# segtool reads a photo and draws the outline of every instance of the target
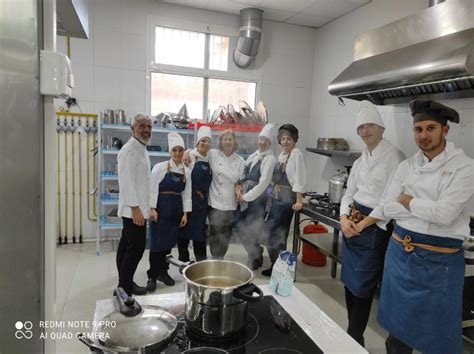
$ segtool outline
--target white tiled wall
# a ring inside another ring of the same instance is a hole
[[[352,62],[353,54],[353,44],[355,37],[359,34],[409,15],[427,7],[428,0],[400,0],[396,1],[380,0],[374,0],[369,4],[332,22],[317,30],[317,34],[311,105],[311,113],[308,127],[308,146],[316,147],[317,137],[338,137],[345,138],[353,149],[361,149],[363,145],[355,130],[355,118],[358,108],[358,102],[350,100],[345,100],[346,105],[342,108],[335,97],[328,94],[327,88],[330,82]],[[408,156],[413,155],[417,148],[413,140],[412,129],[412,120],[407,104],[392,106],[379,106],[386,128],[385,137],[400,148]],[[452,124],[447,138],[466,151],[469,156],[474,157],[474,99],[444,101],[444,103],[458,110],[461,115],[461,125]],[[326,193],[328,189],[328,180],[337,170],[353,161],[343,158],[329,158],[315,154],[307,153],[308,175],[308,189]],[[473,215],[474,207],[471,206]]]
[[[128,116],[132,116],[138,112],[147,112],[146,97],[149,80],[147,73],[148,16],[158,16],[211,24],[215,26],[233,26],[238,32],[239,24],[238,16],[165,4],[154,0],[89,0],[90,37],[88,40],[71,38],[71,57],[75,81],[75,88],[73,94],[77,99],[82,111],[86,113],[97,113],[109,108],[123,108]],[[307,137],[304,132],[310,115],[311,93],[316,37],[316,29],[267,21],[263,21],[264,40],[259,50],[260,74],[260,98],[264,101],[268,111],[270,121],[280,124],[292,122],[301,130],[300,146],[304,149]],[[66,37],[58,37],[58,51],[67,53]],[[92,224],[87,224],[85,233],[92,236]],[[58,100],[57,105],[63,105],[62,101]]]

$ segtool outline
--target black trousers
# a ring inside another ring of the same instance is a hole
[[[155,252],[151,251],[149,253],[149,261],[150,267],[147,272],[148,278],[156,280],[158,276],[168,272],[169,265],[166,261],[166,256],[171,253],[171,249],[163,251],[159,252]]]
[[[411,354],[413,350],[413,349],[389,333],[389,335],[386,340],[385,343],[387,354]]]
[[[216,209],[210,208],[208,216],[210,225],[210,251],[213,259],[223,259],[228,249],[233,228],[235,220],[235,211],[223,211]]]
[[[348,334],[361,345],[365,346],[364,338],[363,335],[367,325],[370,313],[373,298],[373,294],[367,298],[363,298],[355,296],[347,287],[343,287],[345,288],[345,297],[349,323],[347,331]]]
[[[133,219],[122,217],[123,223],[122,235],[118,247],[116,257],[116,262],[119,278],[119,287],[122,287],[126,291],[128,295],[132,295],[133,283],[133,277],[137,267],[144,253],[146,241],[146,221],[144,226],[138,226],[133,223]]]
[[[177,245],[178,243],[178,256],[180,261],[186,262],[190,262],[189,245],[190,240],[182,238],[178,238]],[[199,241],[193,240],[193,248],[196,261],[201,261],[207,259],[206,248],[207,244],[206,241]]]

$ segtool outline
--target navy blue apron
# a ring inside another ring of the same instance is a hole
[[[197,161],[194,165],[191,176],[192,184],[192,212],[188,214],[188,222],[180,237],[191,240],[200,241],[205,241],[206,220],[208,212],[208,195],[209,189],[212,179],[212,172],[209,163],[204,161]]]
[[[261,219],[262,225],[263,227],[265,209],[267,198],[266,193],[262,193],[258,198],[253,201],[249,202],[247,208],[243,211],[238,210],[237,217],[236,226],[244,228],[249,225],[254,223],[255,220]],[[244,171],[245,176],[242,182],[253,184],[253,187],[258,184],[261,176],[261,170],[260,172],[261,164],[262,160],[259,159],[252,168],[250,168],[251,164],[246,165]],[[243,191],[243,195],[246,192],[252,188]]]
[[[401,243],[391,238],[387,249],[378,314],[378,320],[381,325],[394,336],[411,347],[424,353],[455,354],[462,352],[462,297],[465,265],[463,251],[449,254],[431,251],[417,247],[411,252],[407,252]],[[413,243],[423,243],[442,247],[461,248],[462,241],[451,238],[434,236],[413,232],[397,226],[393,231],[402,238],[407,235],[411,236]]]
[[[360,235],[348,238],[343,236],[342,255],[342,261],[341,280],[344,284],[355,296],[363,298],[371,297],[380,280],[383,271],[384,257],[392,229],[391,224],[387,224],[387,230],[383,230],[374,224],[361,231]],[[368,215],[371,213],[372,209],[354,202],[354,207],[363,214]]]
[[[292,191],[285,169],[286,169],[286,163],[278,163],[275,167],[272,178],[273,185],[280,185],[280,190],[277,196],[274,191],[271,206],[266,225],[267,225],[267,233],[268,237],[266,246],[272,249],[285,250],[286,248],[286,243],[290,226],[294,211],[292,207],[296,200],[296,193]]]
[[[159,195],[157,204],[158,222],[150,222],[150,251],[155,252],[162,252],[173,248],[177,241],[179,230],[179,226],[183,213],[183,204],[181,194],[185,188],[185,175],[173,172],[167,172],[164,178],[159,185]],[[176,194],[166,194],[166,192],[178,193]]]

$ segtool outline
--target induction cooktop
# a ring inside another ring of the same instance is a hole
[[[287,353],[310,353],[314,354],[323,353],[320,349],[272,296],[264,296],[261,302],[249,303],[247,326],[242,334],[234,338],[223,340],[208,340],[201,338],[197,338],[187,331],[183,314],[178,315],[178,329],[167,347],[160,352],[165,354],[188,353],[227,353],[231,354],[250,353],[280,354]]]

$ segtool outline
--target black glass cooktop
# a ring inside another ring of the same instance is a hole
[[[166,354],[187,353],[253,353],[277,354],[290,353],[310,353],[314,354],[323,353],[319,347],[312,340],[291,317],[272,296],[264,296],[261,302],[253,303],[249,303],[248,312],[248,319],[245,331],[242,335],[222,341],[216,340],[209,341],[197,338],[188,334],[183,316],[179,317],[179,321],[177,330],[173,338],[165,350],[161,352]]]

